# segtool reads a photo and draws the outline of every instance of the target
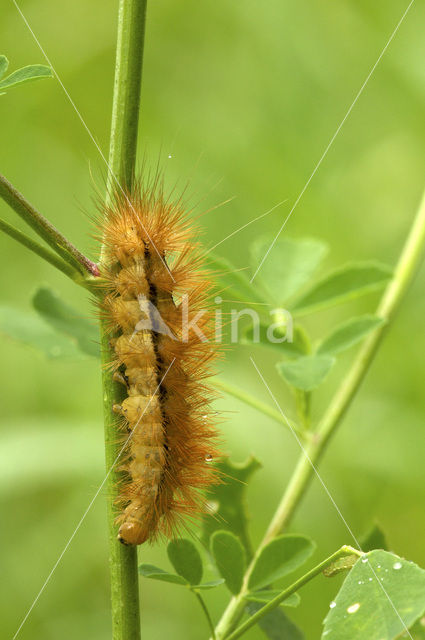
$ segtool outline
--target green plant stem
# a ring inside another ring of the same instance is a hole
[[[204,600],[199,592],[195,590],[192,590],[198,600],[203,611],[207,619],[211,633],[212,640],[216,640],[215,636],[215,632],[214,625],[207,607]]]
[[[24,197],[4,176],[0,174],[0,196],[51,248],[78,272],[85,276],[88,273],[96,276],[98,273],[97,265],[85,256],[71,243],[41,214],[27,201]]]
[[[109,155],[109,169],[107,190],[109,198],[119,185],[125,191],[130,190],[133,182],[136,159],[137,143],[137,135],[139,119],[141,86],[143,59],[147,0],[120,0],[119,7],[117,47],[114,88],[114,94]]]
[[[79,277],[79,273],[69,264],[64,261],[54,253],[31,238],[5,221],[0,218],[0,230],[2,231],[39,256],[73,280]]]
[[[345,378],[339,387],[311,439],[300,456],[294,472],[267,530],[245,575],[244,584],[247,582],[255,560],[265,545],[286,527],[294,514],[315,474],[315,470],[331,438],[336,431],[360,386],[369,368],[384,335],[391,324],[412,279],[420,265],[425,243],[425,192],[399,258],[392,281],[388,285],[378,306],[377,315],[387,321],[377,328],[365,341]],[[218,639],[224,638],[234,627],[244,610],[243,599],[240,594],[232,598],[216,628],[216,635]]]
[[[344,546],[320,563],[303,576],[296,581],[249,618],[246,622],[241,625],[232,633],[226,637],[226,640],[235,640],[243,635],[247,630],[253,626],[268,613],[278,606],[291,595],[297,591],[311,580],[323,572],[323,570],[340,558],[349,555],[357,555],[359,558],[362,554],[359,551],[348,546]]]
[[[246,404],[252,407],[271,418],[288,429],[289,428],[288,421],[276,410],[241,389],[221,380],[214,379],[212,386],[240,400]],[[292,429],[302,438],[308,438],[309,434],[299,428],[300,427],[291,421],[290,424]]]
[[[140,640],[139,592],[137,566],[137,548],[120,545],[117,536],[115,501],[119,492],[119,485],[123,475],[115,468],[120,449],[116,418],[111,410],[114,404],[120,403],[124,396],[123,387],[112,380],[112,373],[108,365],[114,358],[109,341],[110,335],[105,320],[101,320],[100,326],[101,336],[101,353],[102,361],[106,468],[109,473],[107,497],[110,550],[110,570],[112,613],[112,640]],[[116,181],[126,189],[131,189],[134,173],[136,154],[145,22],[146,0],[120,0],[119,6],[117,48],[110,147],[107,201],[111,201],[113,192],[117,188]],[[101,258],[105,255],[105,247],[102,245]]]

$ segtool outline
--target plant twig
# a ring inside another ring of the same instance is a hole
[[[90,260],[85,256],[68,240],[41,214],[27,201],[24,197],[4,176],[0,174],[0,196],[50,247],[77,271],[83,275],[89,274],[97,276],[99,272],[96,264]]]
[[[2,231],[39,256],[73,280],[81,279],[80,273],[76,271],[74,267],[67,263],[47,248],[43,246],[28,236],[5,221],[0,218],[0,230]]]
[[[412,279],[420,265],[425,243],[425,192],[398,261],[393,279],[388,285],[382,297],[376,313],[378,317],[383,317],[387,321],[379,326],[365,341],[348,373],[338,389],[305,450],[300,456],[294,472],[263,539],[256,552],[255,559],[267,543],[282,531],[288,524],[306,492],[314,475],[314,468],[319,462],[331,438],[341,423],[371,364],[383,337],[391,324]],[[244,612],[243,598],[240,594],[232,598],[216,628],[217,639],[226,638]],[[245,573],[244,584],[246,584],[253,566],[252,562]]]
[[[116,65],[115,70],[114,93],[109,156],[109,169],[107,191],[109,195],[115,190],[118,182],[121,188],[125,190],[129,189],[133,183],[137,146],[137,136],[139,119],[141,86],[143,59],[147,0],[120,0],[119,9]]]
[[[206,617],[211,633],[212,640],[216,640],[215,636],[215,632],[214,625],[211,618],[209,611],[206,605],[204,600],[199,592],[194,589],[192,591],[195,595],[200,604],[201,607]]]
[[[111,199],[117,181],[122,188],[129,189],[132,183],[136,156],[138,123],[146,8],[146,0],[119,0],[117,50],[110,145],[107,201]],[[110,549],[110,567],[113,640],[140,640],[139,592],[137,568],[137,548],[123,546],[117,539],[116,515],[114,506],[122,474],[114,467],[108,477],[108,518]],[[103,389],[106,467],[108,471],[114,466],[119,450],[116,420],[111,407],[123,399],[122,386],[113,381],[111,369],[106,365],[114,359],[109,342],[109,333],[105,320],[101,320],[101,353],[103,369]],[[101,259],[105,252],[102,246]]]
[[[238,399],[279,423],[288,429],[289,428],[288,421],[276,410],[241,389],[221,380],[215,378],[212,384],[212,386],[233,396]],[[308,439],[310,435],[307,431],[302,430],[297,424],[291,421],[291,427],[300,437]]]
[[[337,551],[308,572],[266,604],[233,632],[226,636],[226,640],[235,640],[245,633],[247,630],[253,626],[268,613],[278,606],[291,595],[297,591],[311,580],[323,572],[324,569],[331,565],[340,558],[349,555],[354,555],[361,557],[362,553],[355,549],[349,546],[343,546]]]

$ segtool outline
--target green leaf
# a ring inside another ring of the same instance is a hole
[[[9,63],[9,62],[6,56],[2,55],[0,55],[0,79],[1,79],[7,70]]]
[[[252,302],[264,302],[264,298],[258,293],[258,288],[250,283],[245,271],[236,268],[230,261],[225,258],[217,256],[210,251],[206,256],[206,263],[213,272],[215,280],[220,282],[220,286],[216,293],[225,299],[234,296],[237,300],[249,303]]]
[[[279,590],[266,589],[258,591],[246,593],[245,599],[256,602],[267,603],[271,600],[283,593]],[[301,603],[301,599],[298,593],[293,593],[280,604],[284,606],[296,607]]]
[[[304,238],[298,239],[280,238],[275,243],[265,259],[255,279],[262,285],[270,300],[276,305],[285,304],[292,297],[309,281],[327,253],[327,246],[322,242],[316,239]],[[273,236],[263,236],[255,241],[251,247],[252,268],[255,274],[258,267],[273,243]]]
[[[310,341],[304,329],[299,326],[294,326],[293,335],[292,343],[286,340],[282,342],[273,342],[269,339],[268,330],[270,334],[275,336],[280,339],[277,331],[271,332],[266,324],[260,322],[259,329],[258,341],[255,335],[253,327],[249,326],[243,330],[241,341],[242,344],[259,344],[263,346],[272,348],[278,352],[283,356],[290,358],[296,358],[300,356],[309,353],[310,349]]]
[[[257,623],[269,640],[304,640],[304,635],[300,629],[290,620],[280,608],[276,608],[268,613]],[[251,616],[264,606],[258,603],[252,602],[247,605],[247,609]]]
[[[217,469],[221,476],[225,479],[224,483],[209,488],[207,510],[202,519],[202,540],[205,545],[209,546],[210,537],[215,531],[225,529],[233,532],[243,544],[249,558],[252,554],[248,531],[248,511],[245,496],[248,481],[253,473],[262,466],[256,459],[251,457],[242,463],[233,463],[227,459],[222,460],[216,464]]]
[[[190,540],[184,539],[173,540],[168,544],[167,551],[168,556],[176,572],[192,585],[197,585],[201,582],[203,573],[203,568],[201,556],[195,546]]]
[[[23,344],[33,347],[44,353],[50,359],[57,359],[68,358],[77,359],[81,358],[81,352],[71,340],[54,332],[43,320],[36,315],[5,306],[0,306],[0,332]]]
[[[45,65],[29,65],[14,72],[2,80],[0,82],[0,90],[4,89],[8,89],[17,85],[42,78],[53,77],[51,69]]]
[[[219,579],[215,580],[196,585],[191,586],[192,589],[206,590],[214,588],[224,583],[226,581],[223,579]]]
[[[77,311],[63,301],[50,289],[46,287],[40,287],[36,292],[32,300],[34,308],[48,324],[58,332],[67,335],[70,339],[75,339],[80,350],[90,356],[99,357],[99,340],[98,329],[93,323],[86,319],[81,317]]]
[[[224,579],[229,590],[234,594],[238,594],[241,589],[246,563],[245,552],[238,538],[232,533],[228,531],[216,531],[211,538],[211,550],[218,570],[220,574]]]
[[[376,522],[373,527],[360,539],[360,546],[363,551],[366,552],[378,549],[388,550],[388,546],[385,535],[383,531],[379,525]]]
[[[327,355],[313,355],[309,356],[302,356],[296,360],[279,362],[276,366],[279,373],[285,380],[289,384],[297,389],[305,391],[310,391],[318,387],[324,381],[335,362],[335,358]]]
[[[183,577],[179,575],[173,574],[163,570],[153,565],[147,564],[141,564],[139,567],[139,573],[143,576],[147,578],[163,581],[171,583],[176,584],[187,586],[189,585],[188,581]]]
[[[359,342],[369,333],[385,322],[384,319],[366,313],[365,315],[352,318],[338,326],[333,332],[322,341],[317,350],[317,354],[321,354],[334,355],[349,348]]]
[[[377,550],[369,553],[357,562],[346,578],[324,622],[323,640],[362,640],[366,638],[372,640],[392,640],[412,625],[422,616],[425,609],[425,571],[415,564],[383,550]]]
[[[299,298],[291,309],[293,313],[299,315],[316,311],[351,300],[381,288],[392,278],[392,270],[385,265],[373,262],[365,262],[346,265],[332,272],[312,286],[309,291]]]
[[[307,559],[311,556],[315,548],[315,544],[306,536],[291,534],[285,534],[277,537],[264,547],[256,560],[248,582],[249,591],[259,591],[273,582],[294,571],[305,563]]]

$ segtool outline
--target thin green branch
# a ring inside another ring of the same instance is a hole
[[[107,202],[111,199],[117,181],[124,189],[130,189],[134,174],[136,155],[145,23],[146,0],[120,0],[119,6],[117,48],[110,145]],[[115,503],[122,475],[115,467],[116,459],[119,454],[116,419],[112,411],[113,404],[119,404],[123,398],[123,387],[112,380],[112,372],[107,365],[114,359],[109,340],[110,336],[106,322],[102,319],[100,324],[104,411],[105,447],[106,468],[109,473],[107,497],[110,550],[110,568],[113,640],[140,640],[139,592],[137,566],[137,548],[123,546],[117,539],[117,533]],[[101,262],[105,252],[104,245],[101,251]]]
[[[424,193],[419,209],[397,263],[393,279],[386,288],[376,311],[376,315],[386,320],[365,341],[348,373],[338,389],[317,428],[314,438],[307,448],[307,453],[311,461],[315,466],[323,454],[331,438],[339,426],[352,401],[360,387],[373,360],[382,339],[390,327],[412,279],[419,267],[422,259],[425,242],[425,193]],[[264,538],[264,544],[276,535],[287,525],[314,475],[314,470],[307,457],[302,454],[286,491]]]
[[[317,466],[331,438],[341,423],[371,364],[383,337],[391,324],[407,290],[409,285],[421,263],[425,242],[425,192],[398,261],[393,278],[385,290],[375,315],[387,321],[376,329],[365,341],[348,373],[338,389],[311,439],[300,456],[293,474],[280,503],[256,552],[254,560],[248,568],[244,579],[247,584],[254,561],[266,544],[283,530],[289,523],[307,490],[314,475]],[[244,611],[243,599],[239,595],[232,598],[216,628],[216,637],[221,640],[232,630]]]
[[[229,394],[274,420],[286,428],[290,428],[287,420],[276,410],[241,389],[219,379],[214,379],[212,385],[216,388]],[[309,435],[306,431],[302,430],[298,425],[291,421],[290,424],[292,429],[301,437],[308,440]]]
[[[81,278],[78,272],[70,265],[64,261],[54,253],[31,238],[5,221],[0,218],[0,230],[8,235],[33,252],[72,279]]]
[[[4,176],[0,174],[0,196],[52,249],[77,271],[83,275],[90,274],[96,276],[98,275],[98,269],[96,265],[79,251],[41,214],[27,201],[24,197]]]
[[[114,94],[109,155],[109,169],[107,190],[109,195],[118,188],[117,182],[122,189],[126,190],[130,189],[133,181],[136,161],[138,122],[139,124],[140,100],[146,17],[146,0],[120,0],[114,90]]]
[[[201,607],[206,617],[211,633],[212,640],[216,640],[215,636],[215,632],[214,625],[212,620],[208,609],[204,600],[199,592],[194,589],[192,591],[195,595],[200,604]]]
[[[362,553],[355,549],[349,546],[344,546],[312,569],[283,591],[254,614],[244,623],[237,628],[234,632],[229,635],[225,636],[226,640],[236,640],[240,637],[266,615],[273,610],[291,595],[297,591],[314,578],[320,574],[337,560],[348,555],[356,555],[361,558]]]

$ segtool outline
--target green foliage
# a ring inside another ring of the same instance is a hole
[[[270,326],[260,322],[259,329],[259,341],[262,346],[268,347],[276,350],[276,353],[279,353],[285,357],[291,358],[295,358],[309,353],[311,347],[309,338],[304,329],[300,326],[294,326],[292,341],[285,340],[281,342],[271,342],[268,335],[268,330],[271,334]],[[241,340],[242,344],[256,344],[254,332],[254,327],[248,326],[243,329]],[[274,334],[276,338],[280,339],[277,329]]]
[[[227,586],[231,593],[236,594],[240,592],[246,565],[245,551],[237,537],[232,533],[228,531],[216,531],[211,538],[211,550],[215,563],[220,574],[224,579]]]
[[[304,635],[300,629],[290,620],[280,608],[278,608],[271,611],[258,621],[258,625],[269,640],[304,640]],[[250,602],[247,607],[248,611],[252,615],[261,609],[264,605],[254,602]]]
[[[77,359],[81,358],[81,351],[75,343],[53,330],[40,318],[36,315],[3,305],[0,308],[0,332],[13,339],[25,345],[35,348],[44,354],[48,359]]]
[[[226,458],[215,465],[223,478],[224,482],[211,488],[208,494],[208,511],[203,515],[202,526],[203,531],[202,538],[205,545],[209,545],[210,537],[215,531],[223,529],[229,530],[238,537],[245,549],[249,558],[252,553],[248,530],[249,518],[245,495],[247,483],[255,471],[262,467],[255,458],[251,457],[243,463],[233,463]]]
[[[15,71],[5,78],[3,77],[7,70],[9,63],[5,55],[0,55],[0,92],[6,89],[9,89],[18,85],[44,78],[49,78],[53,77],[50,67],[43,65],[29,65]]]
[[[175,574],[150,564],[142,563],[139,567],[139,572],[143,577],[188,587],[192,590],[207,590],[212,589],[224,583],[222,578],[201,583],[203,572],[203,564],[201,556],[195,546],[190,540],[184,539],[177,539],[172,541],[168,544],[167,551],[170,561],[176,571]]]
[[[344,303],[381,288],[392,278],[392,270],[386,266],[376,262],[366,262],[364,263],[355,263],[346,265],[332,272],[312,286],[305,294],[298,299],[292,309],[295,315],[299,315],[316,311],[338,304]]]
[[[376,523],[373,526],[360,540],[361,549],[365,552],[371,551],[376,549],[389,550],[388,545],[385,534],[381,527]]]
[[[253,302],[259,302],[263,301],[262,296],[258,294],[258,289],[255,285],[251,284],[245,272],[234,267],[230,261],[225,258],[217,256],[212,252],[208,252],[205,258],[212,274],[218,282],[222,281],[224,286],[218,286],[216,292],[225,298],[234,297],[240,301]]]
[[[57,332],[76,340],[78,346],[82,352],[95,357],[99,357],[99,336],[97,327],[91,322],[81,317],[77,311],[63,301],[48,287],[40,287],[33,296],[33,306],[43,319]]]
[[[415,564],[383,550],[377,550],[369,553],[357,562],[346,578],[324,622],[323,638],[327,640],[365,640],[363,638],[392,640],[412,625],[425,611],[425,572]]]
[[[317,269],[327,252],[327,245],[316,239],[293,239],[281,237],[276,242],[264,261],[260,271],[256,278],[262,285],[267,296],[275,306],[286,304],[310,279]],[[265,236],[256,240],[251,247],[252,268],[254,272],[270,248],[274,240],[274,236]]]
[[[320,344],[317,350],[318,354],[334,355],[353,346],[362,340],[368,334],[376,328],[384,323],[384,320],[372,315],[367,314],[362,316],[352,318],[335,328]]]
[[[141,564],[139,567],[139,572],[142,576],[153,579],[167,582],[175,584],[187,586],[191,583],[187,580],[183,576],[170,573],[150,564]]]
[[[285,534],[275,538],[263,548],[256,560],[248,582],[248,587],[250,592],[260,590],[281,578],[294,571],[305,563],[307,559],[311,556],[315,548],[315,544],[306,536],[291,534]]]
[[[245,595],[245,599],[250,601],[263,603],[267,603],[279,595],[280,595],[281,591],[272,589],[264,589],[258,591],[250,592]],[[281,603],[283,606],[296,607],[301,603],[301,599],[298,593],[293,593],[286,599]]]
[[[317,388],[326,378],[335,362],[333,357],[326,355],[312,355],[310,356],[303,356],[293,361],[286,361],[280,362],[276,365],[279,373],[285,380],[289,384],[293,387],[305,391],[310,391]]]
[[[38,315],[5,306],[0,307],[0,331],[6,335],[19,342],[37,349],[50,359],[68,359],[77,360],[88,356],[99,357],[99,337],[96,325],[84,318],[72,307],[63,301],[49,287],[40,287],[33,296],[32,303]]]
[[[172,540],[168,545],[167,552],[169,559],[178,575],[183,577],[191,586],[200,584],[202,579],[203,571],[202,559],[194,544],[190,540],[184,539]]]
[[[278,305],[285,305],[287,311],[295,317],[349,301],[383,287],[392,278],[392,269],[377,262],[362,262],[346,265],[335,270],[313,284],[309,283],[327,252],[326,245],[318,240],[280,238],[267,257],[257,278],[262,284],[260,299],[271,311]],[[258,327],[247,326],[243,329],[241,343],[246,344],[258,344],[270,348],[284,357],[285,361],[278,363],[277,367],[280,374],[288,385],[296,390],[307,392],[314,390],[324,382],[335,361],[334,356],[358,343],[374,330],[381,326],[384,320],[370,314],[351,318],[339,325],[320,341],[316,353],[311,355],[311,341],[304,328],[296,323],[293,328],[293,338],[290,343],[286,338],[286,319],[276,312],[266,319],[263,315]],[[221,266],[222,272],[219,276],[224,288],[229,287],[240,302],[259,301],[258,293],[254,298],[251,284],[247,276],[237,271],[230,262],[217,260],[216,264]],[[272,242],[272,237],[262,237],[253,243],[251,250],[253,265],[257,265]],[[281,342],[271,341],[270,337],[279,338],[279,333],[285,339]]]

